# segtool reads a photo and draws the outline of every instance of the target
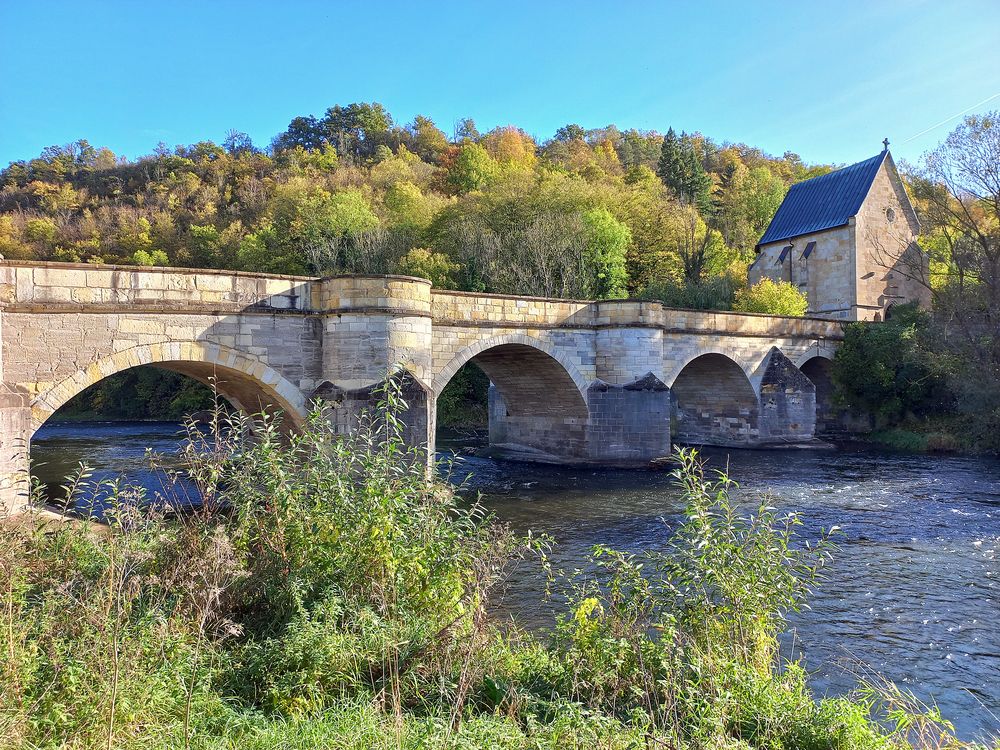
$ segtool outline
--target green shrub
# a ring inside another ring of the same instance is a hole
[[[667,307],[686,309],[727,310],[732,309],[734,295],[739,287],[729,275],[709,277],[699,282],[665,280],[649,285],[639,298],[660,301]]]
[[[911,452],[925,452],[927,448],[927,436],[907,429],[892,428],[871,433],[871,439],[875,442],[890,448],[897,450]]]
[[[931,318],[915,304],[895,306],[891,319],[883,323],[853,323],[845,327],[845,339],[837,351],[831,373],[839,400],[851,408],[874,414],[884,423],[897,424],[907,416],[925,417],[949,412],[953,405],[944,375],[935,368],[924,340]]]
[[[738,290],[735,294],[732,309],[737,312],[758,313],[802,317],[808,309],[808,302],[805,295],[796,287],[789,282],[772,280],[765,277],[752,286]]]

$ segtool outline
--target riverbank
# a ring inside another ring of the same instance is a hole
[[[1000,598],[996,594],[1000,573],[1000,461],[986,457],[928,456],[880,450],[861,444],[841,444],[839,451],[808,452],[708,450],[709,467],[726,469],[750,492],[770,491],[774,505],[803,519],[803,534],[811,537],[836,524],[843,530],[827,579],[812,595],[811,609],[792,619],[795,636],[785,642],[783,654],[802,653],[819,695],[845,695],[855,686],[856,678],[843,670],[862,662],[940,705],[965,738],[1000,729],[986,708],[1000,715],[1000,696],[990,687],[1000,681],[1000,634],[984,624],[1000,618]],[[481,437],[441,434],[439,449],[458,452],[461,458],[448,476],[471,499],[479,496],[488,509],[520,533],[547,533],[558,542],[548,555],[557,568],[586,567],[592,545],[600,542],[636,552],[663,544],[662,517],[675,524],[683,508],[667,473],[503,463],[475,456]],[[152,492],[164,492],[162,479],[150,473],[144,449],[175,454],[179,441],[177,424],[105,424],[44,426],[32,446],[43,474],[56,484],[82,460],[94,465],[98,476],[110,478],[122,471]],[[547,580],[534,565],[513,570],[496,616],[535,628],[540,613]],[[550,628],[552,616],[538,624]]]
[[[490,539],[522,538],[527,529],[550,533],[562,542],[545,553],[551,569],[585,570],[584,578],[559,579],[556,598],[544,602],[545,574],[533,580],[524,570],[538,570],[537,564],[525,559],[506,572],[505,594],[498,598],[496,588],[491,588],[482,605],[492,612],[479,626],[454,624],[445,636],[425,618],[436,611],[432,621],[442,622],[436,603],[429,611],[426,596],[419,596],[402,619],[386,618],[385,602],[372,609],[372,600],[354,598],[372,596],[373,560],[429,564],[427,557],[404,552],[410,533],[401,533],[399,524],[405,519],[412,534],[413,495],[385,494],[385,484],[373,495],[371,483],[380,473],[376,465],[364,468],[365,481],[335,490],[337,484],[325,485],[328,468],[317,469],[314,461],[295,463],[309,469],[303,477],[283,463],[289,457],[273,446],[282,462],[275,464],[270,454],[246,456],[249,464],[235,467],[235,480],[246,501],[256,498],[281,501],[279,507],[268,512],[268,525],[248,536],[242,522],[222,526],[228,540],[276,540],[278,532],[289,546],[280,558],[292,562],[288,584],[306,585],[307,610],[274,630],[273,624],[264,634],[256,617],[248,623],[246,606],[226,610],[224,618],[242,628],[241,636],[225,635],[219,643],[214,630],[208,660],[214,666],[195,682],[209,691],[193,698],[198,718],[192,725],[196,744],[214,747],[273,743],[305,747],[327,744],[351,746],[353,736],[367,737],[369,746],[458,746],[460,740],[468,747],[494,745],[502,747],[553,747],[574,746],[645,747],[652,729],[648,699],[658,706],[664,698],[651,694],[643,698],[635,714],[610,709],[625,698],[613,698],[605,693],[616,685],[644,696],[645,671],[619,673],[619,668],[638,669],[626,655],[639,653],[659,664],[666,656],[639,634],[663,632],[644,628],[632,631],[618,600],[600,585],[602,565],[613,558],[590,558],[589,549],[592,543],[605,542],[625,551],[660,550],[669,545],[684,517],[684,499],[668,487],[667,476],[650,472],[570,472],[552,467],[519,467],[516,473],[507,471],[503,465],[471,458],[455,470],[456,479],[468,468],[474,474],[467,486],[469,492],[488,487],[487,506],[511,524],[513,537],[498,536],[496,527],[489,530]],[[723,721],[718,746],[759,746],[768,736],[771,746],[820,747],[875,747],[871,727],[851,701],[837,697],[830,682],[809,678],[787,660],[798,658],[787,642],[777,640],[763,672],[757,667],[738,670],[725,679],[726,690],[750,690],[754,698],[740,692],[745,709],[712,700],[716,718],[710,721]],[[845,613],[862,613],[863,591],[856,595],[843,591],[845,581],[863,585],[863,576],[837,568],[837,560],[849,559],[861,564],[872,555],[870,544],[845,543],[855,538],[872,540],[882,526],[878,519],[889,518],[907,505],[859,514],[856,520],[845,516],[841,504],[829,502],[838,495],[816,495],[816,489],[803,490],[803,497],[813,497],[817,502],[807,507],[779,502],[778,506],[793,507],[810,520],[800,530],[802,539],[816,539],[820,525],[828,527],[838,520],[847,520],[846,537],[826,573],[834,577],[823,584],[810,602],[822,615],[822,620],[837,624],[831,637],[841,639],[844,632],[890,633],[908,618],[887,629],[884,618],[892,613],[878,608],[873,623],[845,620]],[[406,648],[403,674],[399,676],[399,706],[394,707],[392,680],[370,680],[394,660],[384,660],[398,648],[380,640],[385,628],[430,645],[427,653]],[[879,463],[861,457],[845,462],[843,455],[818,456],[798,457],[813,463],[796,467],[802,474],[815,475],[817,470],[838,472],[827,479],[854,477]],[[776,456],[774,464],[762,463],[736,466],[738,478],[757,487],[771,486],[775,478],[790,476],[787,455],[779,452],[753,452],[754,456]],[[510,626],[507,613],[519,612],[519,621],[529,624],[524,612],[540,612],[543,608],[556,623],[562,618],[563,628],[530,635]],[[165,664],[144,662],[155,686],[166,669],[174,674],[190,674],[191,664],[186,662]],[[176,721],[184,712],[155,717],[158,731],[175,738],[183,735],[183,726]],[[173,639],[181,637],[172,648],[179,648],[195,634],[183,621],[172,621],[182,613],[174,611],[168,618]],[[815,640],[800,635],[796,642],[811,644],[804,655],[810,670],[828,662],[827,654],[815,648]],[[914,665],[917,689],[926,684],[940,684],[942,671]],[[319,589],[328,591],[323,581],[336,582],[337,603],[331,611],[319,606]],[[933,588],[933,559],[913,569],[924,591]],[[922,480],[910,465],[897,467],[898,473],[908,475],[899,487],[920,488]],[[336,496],[334,506],[314,506],[318,486],[329,486]],[[158,560],[183,559],[189,562],[203,556],[174,548],[169,554],[155,556]],[[870,570],[898,576],[900,570],[892,559],[882,559]],[[363,513],[359,520],[357,509],[369,507],[378,496],[380,508],[399,507],[388,518],[383,511]],[[453,690],[466,683],[463,705],[456,725]],[[239,583],[239,594],[226,588],[228,607],[245,598],[245,583]],[[142,646],[130,641],[129,649],[139,648],[138,658],[149,659],[155,651],[145,651],[158,641]],[[870,585],[869,590],[886,593],[901,585],[898,579],[893,584]],[[683,695],[681,673],[672,672],[668,683]],[[343,578],[364,573],[364,586],[356,589]],[[766,726],[752,731],[772,733],[749,736],[750,728],[732,729],[734,720],[742,727],[762,723]],[[586,634],[598,639],[581,652],[576,639]],[[929,608],[940,613],[946,610],[945,591]],[[934,623],[925,635],[938,640],[946,629]],[[889,662],[914,649],[913,644],[900,643],[900,654],[886,655]],[[867,740],[849,739],[846,726],[866,733]],[[437,544],[447,559],[460,552],[449,544]],[[623,633],[631,633],[626,651],[614,651]],[[905,516],[900,521],[901,541],[913,524]],[[893,592],[893,601],[902,603],[911,599],[902,590]],[[94,651],[94,645],[72,644],[82,655]],[[803,633],[806,626],[797,614],[789,622]],[[152,705],[183,705],[166,701],[163,696],[153,696]],[[373,619],[356,620],[356,612],[381,613]],[[284,476],[281,494],[273,490],[276,476]],[[61,564],[43,566],[68,571],[74,569],[64,560]],[[925,527],[934,528],[937,517],[924,515]],[[955,571],[962,568],[953,565],[948,586],[956,586]],[[137,549],[146,560],[151,549],[142,543]],[[176,431],[170,431],[164,439],[177,446]],[[106,670],[88,679],[108,679],[112,674]],[[371,544],[380,538],[395,540],[388,546]],[[885,489],[885,478],[872,477],[873,484]],[[777,738],[772,722],[781,726],[786,733]],[[149,426],[140,424],[132,435],[141,435]],[[302,514],[289,512],[308,500]],[[162,600],[156,589],[148,594],[154,602]],[[665,663],[679,669],[684,665],[669,658]],[[374,528],[386,530],[374,538],[369,535]],[[860,509],[869,503],[858,497],[855,502]],[[164,580],[165,570],[157,569],[157,580]],[[298,548],[298,538],[308,542],[308,547]],[[956,517],[943,508],[941,518]],[[498,559],[494,556],[479,554],[478,559]],[[405,697],[416,689],[420,698]],[[634,503],[655,503],[639,509]],[[100,551],[99,559],[106,559],[108,550]],[[252,564],[263,562],[256,552]],[[607,488],[593,494],[595,485]],[[252,611],[259,614],[261,606],[253,605]],[[254,575],[258,585],[263,570]],[[669,518],[666,528],[658,519]],[[580,673],[582,666],[595,671]],[[805,740],[818,735],[824,740]],[[389,518],[399,518],[386,527]],[[438,594],[432,601],[444,602]],[[819,696],[812,692],[818,683]],[[602,657],[615,656],[609,663]],[[988,643],[979,648],[990,651]],[[464,502],[455,508],[468,508]],[[759,703],[767,695],[766,705]],[[588,602],[595,599],[599,607]]]

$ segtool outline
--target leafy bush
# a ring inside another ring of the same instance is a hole
[[[732,309],[739,312],[760,313],[801,317],[805,314],[808,308],[808,302],[805,295],[796,287],[789,282],[772,280],[765,277],[752,286],[736,291]]]
[[[652,284],[645,289],[639,297],[662,302],[666,307],[686,309],[711,310],[732,310],[734,296],[739,286],[730,276],[724,275],[705,279],[699,283],[667,280]]]
[[[450,261],[447,255],[433,252],[423,248],[412,248],[398,262],[395,268],[396,273],[424,278],[430,280],[435,289],[451,289],[455,287],[454,274],[461,266]]]
[[[831,374],[840,400],[849,407],[874,414],[884,422],[896,423],[908,416],[924,417],[949,412],[952,404],[944,376],[934,366],[932,358],[926,347],[924,337],[930,322],[929,316],[914,304],[895,306],[890,320],[877,324],[853,323],[845,327],[845,338],[835,356]]]

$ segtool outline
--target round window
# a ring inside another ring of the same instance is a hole
[[[891,223],[895,221],[896,216],[895,212],[893,208],[887,208],[885,213],[887,220]]]

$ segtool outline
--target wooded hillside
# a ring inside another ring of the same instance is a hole
[[[321,117],[298,117],[264,149],[255,146],[247,135],[231,130],[221,145],[210,141],[170,148],[161,143],[152,154],[132,161],[83,141],[46,149],[38,158],[12,163],[0,175],[0,253],[8,258],[229,268],[280,273],[403,273],[429,277],[438,287],[493,292],[593,298],[646,294],[679,306],[728,308],[743,281],[752,250],[791,183],[830,169],[806,166],[794,153],[775,158],[744,144],[720,144],[702,135],[566,126],[541,144],[513,125],[481,134],[470,119],[459,121],[450,136],[424,116],[402,126],[380,104],[333,106]]]

